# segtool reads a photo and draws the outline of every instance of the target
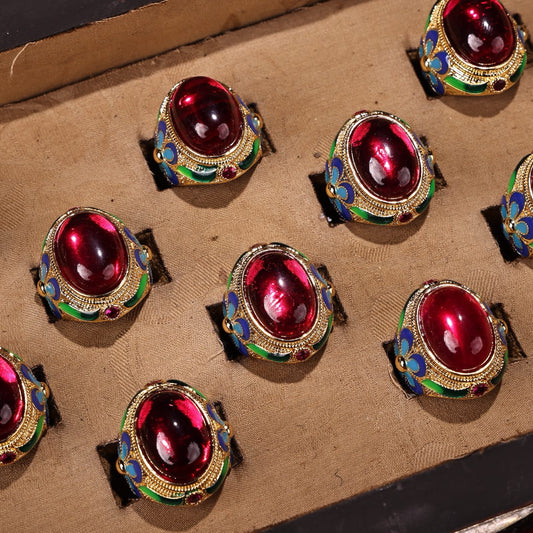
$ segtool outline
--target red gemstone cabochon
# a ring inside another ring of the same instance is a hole
[[[317,315],[317,300],[314,288],[305,269],[300,262],[287,253],[280,251],[265,251],[252,259],[247,266],[244,275],[244,296],[250,307],[254,316],[267,332],[277,338],[285,340],[295,340],[310,331],[314,325]]]
[[[419,305],[418,312],[418,322],[423,337],[429,348],[443,365],[453,371],[461,373],[471,373],[481,369],[490,359],[494,349],[495,342],[493,329],[488,319],[487,311],[472,294],[459,286],[443,285],[432,290],[425,295]]]
[[[235,98],[227,88],[217,81],[207,77],[193,77],[185,80],[179,85],[171,96],[170,105],[170,116],[176,133],[185,144],[194,151],[204,156],[213,157],[221,156],[235,146],[241,137],[243,129],[243,120],[239,106]]]
[[[349,154],[364,187],[380,199],[387,201],[399,201],[408,199],[416,190],[420,182],[420,171],[417,153],[414,145],[406,130],[396,122],[384,117],[374,116],[363,121],[354,127],[349,140]]]
[[[102,214],[90,212],[79,212],[65,219],[58,229],[54,241],[54,253],[57,263],[62,275],[69,284],[83,294],[91,296],[98,296],[106,294],[118,287],[127,272],[128,264],[128,255],[124,239],[114,224]]]
[[[457,53],[466,61],[476,66],[493,67],[500,65],[509,59],[513,53],[516,43],[516,38],[513,26],[509,16],[502,5],[498,0],[450,0],[444,10],[443,15],[444,29],[450,43]]]
[[[162,390],[153,393],[145,398],[138,407],[135,423],[135,429],[143,455],[157,472],[167,481],[181,485],[193,483],[204,473],[209,465],[212,454],[212,446],[210,429],[200,410],[194,402],[180,391],[172,390]]]
[[[24,412],[24,398],[22,386],[18,375],[11,363],[0,355],[0,442],[7,440],[18,428],[22,420]]]

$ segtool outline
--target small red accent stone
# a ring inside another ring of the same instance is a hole
[[[56,234],[54,242],[54,253],[60,271],[69,284],[83,294],[91,296],[99,296],[110,292],[119,286],[127,271],[128,265],[128,256],[123,237],[113,223],[103,215],[91,212],[81,212],[73,215],[64,220]]]
[[[479,397],[486,393],[488,389],[488,385],[484,383],[483,383],[475,385],[472,389],[472,394],[477,397]]]
[[[104,312],[105,316],[109,319],[115,319],[119,316],[120,312],[120,308],[117,306],[111,306],[104,310]]]
[[[212,449],[210,429],[201,412],[194,402],[182,393],[174,390],[164,390],[155,392],[143,400],[138,408],[135,424],[136,431],[143,454],[155,470],[167,481],[180,485],[193,483],[204,473],[209,465],[212,454]]]
[[[281,251],[266,251],[253,259],[248,265],[244,274],[244,287],[245,297],[255,317],[268,333],[279,339],[292,340],[300,337],[311,330],[315,322],[317,314],[317,301],[314,288],[303,266],[289,254]]]
[[[236,167],[224,167],[222,171],[222,177],[225,179],[230,180],[236,177],[237,172],[235,168]]]
[[[401,223],[406,223],[412,220],[413,216],[412,213],[408,212],[410,213],[403,213],[399,215],[398,220]]]
[[[0,356],[0,442],[6,441],[18,428],[22,420],[24,412],[24,399],[22,391],[22,385],[18,375],[11,363]]]
[[[243,122],[241,113],[238,103],[230,91],[219,82],[208,77],[193,77],[187,79],[180,84],[171,96],[170,107],[170,113],[173,126],[181,140],[190,148],[199,154],[210,157],[221,156],[235,146],[241,137],[243,129]]]
[[[310,352],[308,349],[304,349],[302,350],[301,350],[295,354],[295,358],[299,361],[304,361],[310,356]]]
[[[416,190],[420,182],[420,170],[414,145],[405,129],[397,123],[384,117],[377,116],[363,121],[352,131],[350,139],[350,156],[364,187],[379,198],[386,201],[400,201],[409,198]]]
[[[493,89],[496,91],[501,91],[505,89],[506,85],[506,81],[502,79],[497,79],[493,84]]]
[[[499,0],[450,0],[444,9],[443,18],[445,32],[451,45],[462,58],[475,66],[492,67],[502,64],[510,58],[515,48],[516,40],[514,29],[509,16]]]
[[[443,285],[429,291],[424,297],[419,305],[418,312],[418,321],[423,338],[431,351],[444,366],[453,371],[463,373],[472,373],[482,368],[491,358],[495,342],[493,330],[489,322],[487,312],[477,299],[461,287],[449,285]]]
[[[16,458],[17,457],[16,453],[12,452],[7,452],[0,455],[0,463],[5,464],[9,464],[13,462]]]
[[[190,495],[189,495],[186,500],[187,504],[195,504],[199,503],[202,499],[202,494],[200,493],[194,493]]]

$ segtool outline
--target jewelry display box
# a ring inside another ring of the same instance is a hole
[[[527,66],[518,85],[497,96],[428,98],[411,52],[417,50],[433,0],[228,1],[166,0],[0,52],[0,145],[0,193],[4,206],[1,229],[0,344],[19,354],[30,365],[42,365],[62,418],[27,457],[0,470],[3,531],[168,531],[243,532],[308,524],[315,511],[351,509],[346,516],[365,531],[443,531],[460,529],[533,502],[531,454],[533,447],[533,331],[531,327],[532,261],[504,258],[497,238],[498,206],[516,164],[531,150],[533,73]],[[219,493],[199,506],[178,508],[142,501],[121,507],[101,446],[117,439],[121,418],[131,398],[147,383],[157,380],[182,379],[224,406],[243,460],[230,473]],[[322,351],[305,363],[287,366],[249,358],[228,359],[213,310],[220,306],[230,271],[242,252],[256,243],[282,242],[306,253],[317,266],[324,265],[336,291],[337,311],[332,333]],[[390,351],[402,309],[411,292],[429,279],[453,279],[471,288],[507,321],[512,335],[508,368],[500,386],[482,398],[464,401],[409,396],[397,380]],[[59,215],[76,206],[91,206],[116,214],[137,235],[148,239],[159,264],[150,297],[121,320],[104,324],[51,321],[34,287],[43,237]],[[439,173],[436,191],[427,212],[406,226],[393,227],[333,223],[324,212],[325,185],[322,175],[335,135],[350,116],[363,109],[387,111],[403,118],[432,150]],[[262,118],[265,132],[264,157],[249,173],[230,183],[209,186],[166,188],[153,176],[149,147],[155,131],[159,106],[169,89],[182,78],[208,75],[232,87]],[[529,0],[505,0],[506,8],[533,29],[533,6]],[[407,486],[411,500],[397,496]]]

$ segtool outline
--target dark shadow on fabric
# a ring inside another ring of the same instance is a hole
[[[38,442],[24,457],[13,463],[0,466],[2,474],[0,477],[0,491],[7,489],[9,486],[23,476],[26,471],[33,461],[40,443]],[[46,439],[46,434],[42,437]]]
[[[506,335],[508,350],[509,350],[508,357],[510,363],[521,361],[527,358],[527,356],[520,343],[512,326],[511,320],[509,316],[506,312],[502,303],[496,303],[489,305],[495,317],[504,321],[507,327],[507,335]]]
[[[519,258],[512,246],[506,238],[503,232],[502,221],[500,206],[491,206],[481,211],[484,218],[494,239],[498,245],[502,258],[507,262],[512,262]]]
[[[118,507],[123,508],[139,500],[139,499],[131,490],[125,476],[119,473],[116,468],[116,462],[118,458],[118,440],[114,440],[106,443],[97,445],[96,450],[105,473],[108,480],[113,497]]]
[[[490,409],[499,393],[501,382],[496,388],[482,397],[469,400],[461,400],[424,396],[418,396],[417,399],[423,409],[430,415],[442,421],[453,424],[464,424],[472,422],[478,419]]]
[[[414,71],[423,90],[428,100],[436,100],[441,98],[433,90],[430,84],[421,67],[418,48],[411,48],[406,51],[406,53]]]
[[[421,229],[431,208],[431,203],[428,208],[420,215],[415,219],[407,224],[393,227],[383,226],[372,224],[353,222],[346,225],[350,232],[356,236],[369,242],[383,245],[388,244],[392,245],[399,244],[409,239]]]
[[[141,244],[147,246],[150,250],[152,254],[152,259],[150,261],[153,279],[153,285],[164,285],[171,282],[172,278],[164,263],[159,247],[154,237],[152,229],[148,228],[136,234],[137,238]]]

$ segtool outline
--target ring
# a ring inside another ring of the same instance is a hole
[[[151,252],[146,246],[142,246],[130,230],[115,216],[96,208],[73,208],[58,218],[51,227],[43,244],[37,288],[39,295],[45,298],[55,317],[88,322],[108,321],[118,319],[136,307],[151,289],[152,279],[150,264]]]
[[[206,77],[192,77],[181,81],[173,87],[163,101],[159,112],[154,142],[154,158],[171,186],[196,185],[227,182],[237,178],[251,168],[260,158],[262,153],[261,138],[262,119],[250,109],[231,88],[213,79]]]
[[[533,154],[529,154],[522,159],[516,168],[513,173],[506,193],[503,197],[501,203],[501,211],[503,231],[504,235],[518,255],[525,258],[530,257],[533,244],[533,196],[532,191],[533,169]]]
[[[32,450],[46,430],[48,425],[48,414],[47,399],[49,395],[49,390],[46,384],[38,381],[28,366],[26,366],[19,356],[0,347],[0,465],[6,465],[18,460]]]
[[[507,363],[508,354],[506,338],[507,328],[505,322],[495,317],[489,308],[475,292],[457,282],[447,281],[429,281],[411,295],[403,310],[394,344],[396,358],[395,365],[410,390],[418,395],[465,399],[480,397],[490,391],[500,382]]]
[[[487,95],[500,93],[508,89],[518,81],[526,65],[525,31],[514,20],[498,0],[438,0],[434,5],[429,15],[419,49],[419,55],[422,71],[433,91],[438,95]]]
[[[326,192],[341,218],[347,221],[356,221],[371,224],[394,226],[409,223],[427,208],[435,190],[433,155],[412,130],[409,125],[396,116],[380,111],[362,111],[357,113],[344,124],[333,143],[325,169]]]
[[[255,245],[239,258],[230,275],[223,301],[223,330],[230,335],[240,354],[282,363],[298,363],[307,360],[324,346],[333,326],[333,297],[336,290],[320,273],[307,257],[293,248],[279,243]]]
[[[231,468],[230,440],[233,434],[230,426],[220,417],[215,408],[201,393],[181,381],[170,380],[151,383],[135,395],[128,407],[123,419],[119,440],[116,467],[119,473],[124,475],[131,489],[137,497],[144,498],[168,505],[196,505],[208,498],[220,488]]]

